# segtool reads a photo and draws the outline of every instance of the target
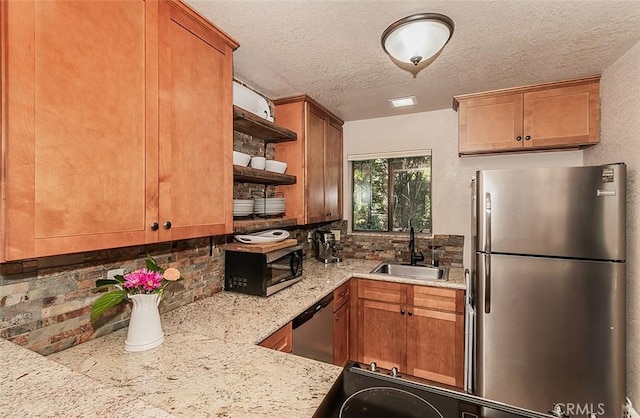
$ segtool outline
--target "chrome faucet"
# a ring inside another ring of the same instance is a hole
[[[414,228],[410,226],[410,238],[409,242],[410,256],[410,265],[414,266],[416,265],[418,261],[424,261],[424,256],[422,252],[416,252],[415,249],[415,235]]]

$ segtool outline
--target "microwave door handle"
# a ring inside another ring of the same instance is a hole
[[[293,252],[291,257],[290,260],[290,269],[293,277],[298,277],[300,274],[301,259],[299,255],[295,252]]]

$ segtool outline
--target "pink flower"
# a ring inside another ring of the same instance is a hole
[[[162,284],[163,277],[161,273],[152,271],[147,269],[141,269],[125,275],[124,288],[130,289],[143,288],[138,290],[151,291],[160,288]]]

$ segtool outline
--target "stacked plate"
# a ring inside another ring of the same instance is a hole
[[[252,215],[254,211],[254,199],[233,199],[233,217],[240,217]]]
[[[253,208],[253,212],[259,215],[276,215],[285,213],[285,198],[257,198],[254,202]]]

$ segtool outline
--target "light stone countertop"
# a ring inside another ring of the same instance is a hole
[[[123,329],[52,355],[46,358],[1,340],[2,360],[0,410],[16,412],[16,416],[158,416],[273,417],[306,418],[311,416],[341,371],[339,367],[292,355],[269,350],[255,345],[343,283],[353,277],[465,289],[462,269],[452,268],[447,282],[388,277],[366,273],[379,263],[369,260],[347,260],[339,264],[325,265],[314,260],[305,260],[303,280],[267,298],[224,292],[163,314],[162,322],[166,340],[160,347],[141,353],[126,353],[123,348],[127,330]],[[15,351],[12,359],[3,354]],[[38,369],[37,375],[28,371]]]

